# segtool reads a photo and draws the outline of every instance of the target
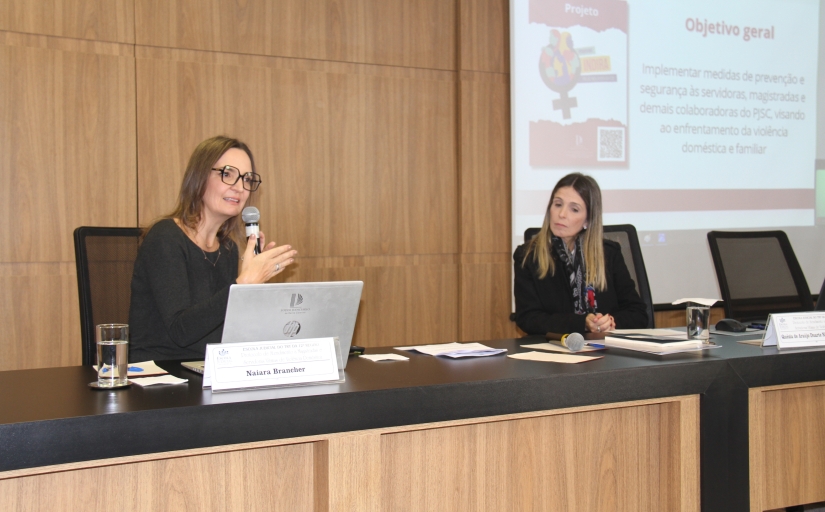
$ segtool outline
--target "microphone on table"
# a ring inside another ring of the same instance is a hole
[[[584,337],[579,333],[561,334],[549,332],[546,335],[546,340],[553,345],[565,348],[572,352],[578,352],[584,347],[585,341]]]
[[[259,231],[260,212],[255,206],[248,206],[243,209],[242,214],[242,219],[245,224],[246,238],[252,235],[256,235],[256,243],[254,249],[254,254],[261,254]]]

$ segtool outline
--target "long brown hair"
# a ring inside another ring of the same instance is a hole
[[[557,191],[565,187],[572,187],[581,197],[584,202],[587,213],[587,228],[577,236],[582,237],[582,249],[586,270],[586,278],[587,284],[591,284],[598,290],[602,291],[607,288],[604,260],[602,212],[601,192],[597,183],[592,177],[578,173],[572,173],[565,176],[555,185],[550,198],[541,230],[527,245],[522,265],[524,266],[530,254],[539,267],[539,278],[544,279],[548,274],[555,275],[555,260],[551,247],[550,240],[552,232],[550,228],[550,210]]]
[[[252,172],[257,172],[254,159],[251,151],[245,143],[237,139],[224,136],[216,136],[205,140],[198,145],[191,155],[184,174],[176,206],[171,212],[163,216],[158,220],[170,218],[178,220],[181,225],[195,232],[200,221],[203,208],[203,198],[212,169],[217,161],[230,149],[236,148],[244,151],[250,159]],[[227,246],[232,242],[239,243],[244,237],[240,216],[235,216],[226,220],[218,230],[217,237],[220,243]],[[251,205],[257,192],[250,192],[246,205]],[[144,232],[148,232],[150,226]]]

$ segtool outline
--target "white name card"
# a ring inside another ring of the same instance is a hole
[[[773,314],[768,317],[768,322],[761,346],[776,346],[780,349],[787,348],[797,348],[817,346],[825,346],[825,312],[804,312],[798,313]]]
[[[271,387],[297,385],[335,381],[340,382],[339,361],[336,351],[337,338],[316,338],[299,340],[209,344],[206,351],[203,384],[204,388],[211,387],[213,392],[265,387]]]

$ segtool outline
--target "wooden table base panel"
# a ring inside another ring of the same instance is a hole
[[[449,511],[554,510],[565,511],[699,511],[699,400],[698,395],[463,420],[204,449],[89,462],[72,466],[58,466],[0,476],[0,510],[102,510],[112,507],[111,496],[122,496],[126,503],[123,512],[176,510],[279,511]]]
[[[749,391],[750,510],[756,512],[784,507],[825,501],[825,382],[821,382],[754,388]]]

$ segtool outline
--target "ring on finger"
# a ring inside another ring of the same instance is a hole
[[[279,271],[280,271],[280,264],[278,263],[276,263],[276,268],[275,266],[276,272]]]

